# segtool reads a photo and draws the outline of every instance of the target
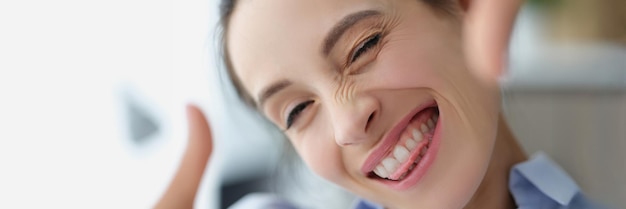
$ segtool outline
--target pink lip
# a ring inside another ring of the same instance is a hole
[[[423,110],[436,104],[435,100],[425,103],[416,108],[410,112],[400,121],[384,136],[382,140],[379,144],[369,156],[366,160],[361,169],[364,175],[368,175],[382,160],[391,150],[395,144],[399,141],[400,134],[404,131],[413,117],[418,113]]]

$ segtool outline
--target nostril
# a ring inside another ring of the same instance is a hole
[[[368,130],[371,123],[375,116],[376,112],[372,112],[368,118],[367,123],[365,128],[366,132]]]

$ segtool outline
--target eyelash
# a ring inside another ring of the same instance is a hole
[[[362,55],[366,53],[374,47],[378,45],[380,41],[382,34],[380,33],[376,33],[368,38],[359,45],[355,50],[350,58],[350,63],[354,62]],[[301,103],[294,107],[289,113],[286,122],[286,126],[288,130],[298,118],[303,110],[315,101],[310,100]]]
[[[354,62],[362,55],[367,52],[371,49],[376,46],[380,43],[381,35],[381,33],[377,33],[368,38],[359,45],[353,53],[351,57],[350,56],[350,60],[349,64]]]
[[[290,112],[287,118],[286,124],[287,128],[288,130],[298,118],[301,112],[307,107],[314,102],[313,100],[309,100],[301,103],[294,107]]]

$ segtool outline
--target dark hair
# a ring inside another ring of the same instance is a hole
[[[238,1],[236,0],[222,0],[220,4],[220,22],[219,47],[221,57],[227,72],[227,77],[230,78],[238,96],[242,101],[250,107],[254,107],[255,103],[253,99],[243,88],[241,81],[238,77],[234,75],[233,67],[229,53],[227,49],[227,45],[228,27],[229,23]],[[442,14],[448,16],[454,16],[457,10],[455,6],[454,0],[419,0],[434,9],[438,14]]]
[[[237,0],[222,0],[219,6],[220,15],[219,24],[219,29],[218,33],[219,37],[219,53],[227,73],[227,77],[231,80],[232,84],[234,87],[239,98],[246,104],[250,107],[254,106],[254,101],[250,95],[246,93],[242,86],[239,78],[234,75],[232,63],[230,58],[230,54],[227,49],[226,45],[227,41],[226,39],[228,35],[228,26],[236,5]]]

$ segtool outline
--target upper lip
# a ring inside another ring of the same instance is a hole
[[[406,128],[413,117],[423,110],[427,108],[435,106],[436,102],[432,100],[421,105],[414,109],[405,116],[390,130],[383,136],[382,140],[378,142],[378,144],[372,151],[363,164],[361,170],[365,176],[372,171],[382,160],[395,145],[399,141],[399,137]]]

